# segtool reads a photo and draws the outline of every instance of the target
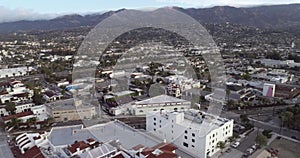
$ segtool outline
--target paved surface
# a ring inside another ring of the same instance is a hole
[[[296,138],[300,139],[300,132],[298,131],[293,130],[285,128],[282,128],[282,129],[278,126],[268,123],[256,120],[250,117],[251,118],[249,118],[256,128],[257,127],[261,129],[270,130],[271,130],[276,133],[289,137],[295,136]],[[240,119],[239,117],[240,115],[235,113],[231,111],[227,112],[225,112],[221,114],[221,117],[224,117],[230,119],[234,119],[235,121],[236,122],[240,123]]]
[[[300,156],[300,144],[296,142],[283,138],[279,139],[275,139],[268,147],[275,149],[279,151],[278,153],[279,153],[278,157],[281,158],[299,158]]]
[[[7,142],[7,138],[6,135],[2,129],[0,129],[0,157],[3,158],[1,157],[6,158],[14,158],[14,157]]]
[[[255,140],[257,136],[258,129],[256,129],[253,131],[247,136],[240,141],[240,145],[237,147],[237,151],[238,150],[242,152],[246,152],[247,149],[251,147],[251,146],[255,144]]]
[[[229,152],[224,152],[224,154],[220,157],[223,158],[241,158],[243,154],[243,152],[239,151],[239,150],[231,148],[231,151]]]

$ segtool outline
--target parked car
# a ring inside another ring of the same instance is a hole
[[[228,153],[232,151],[231,148],[229,148],[224,152],[227,152]]]
[[[257,145],[255,144],[250,147],[254,150],[258,149],[257,148]]]
[[[246,151],[247,154],[251,155],[254,151],[252,148],[248,148]]]
[[[234,148],[238,147],[240,144],[240,142],[236,142],[231,145],[233,148]]]

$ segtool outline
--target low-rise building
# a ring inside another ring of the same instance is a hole
[[[65,100],[62,100],[46,104],[47,110],[47,111],[57,122],[68,121],[85,119],[89,119],[93,118],[96,114],[96,107],[92,105],[88,104],[84,104],[81,100],[69,99]]]
[[[132,115],[145,115],[149,112],[165,110],[168,111],[175,111],[173,110],[179,111],[189,109],[191,108],[191,102],[186,100],[181,99],[174,97],[166,95],[160,95],[145,100],[139,101],[132,103],[132,104],[129,110]]]

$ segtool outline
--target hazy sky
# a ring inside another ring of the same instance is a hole
[[[101,12],[111,10],[115,10],[123,8],[138,9],[156,8],[160,7],[169,6],[192,7],[196,8],[209,7],[217,5],[245,6],[253,5],[272,4],[279,4],[300,3],[300,0],[0,0],[0,22],[20,20],[26,19],[27,20],[32,20],[44,18],[48,19],[60,15],[74,13],[79,13],[81,14],[95,12]]]

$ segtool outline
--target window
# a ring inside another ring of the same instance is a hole
[[[187,136],[184,136],[185,139],[187,139]]]
[[[195,137],[195,133],[192,133],[192,136]]]
[[[196,146],[192,145],[193,148]]]
[[[160,120],[159,122],[161,123],[163,121]]]
[[[213,134],[213,137],[215,137],[215,134]]]
[[[185,131],[186,135],[188,132],[186,129]]]
[[[188,148],[188,144],[185,142],[183,142],[183,146],[184,146]]]
[[[195,141],[195,139],[192,139],[193,144]]]
[[[154,119],[155,122],[156,120],[156,118],[152,118]]]
[[[154,126],[156,126],[156,123],[154,123]]]
[[[153,130],[156,131],[155,127]]]

